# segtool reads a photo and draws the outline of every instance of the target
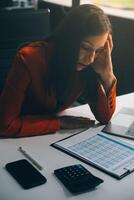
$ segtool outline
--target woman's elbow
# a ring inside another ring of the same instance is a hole
[[[110,112],[110,113],[98,116],[95,118],[103,125],[107,124],[111,119],[113,115],[114,112]]]
[[[97,120],[103,125],[108,124],[109,120],[110,122],[111,117],[109,118],[102,118]]]

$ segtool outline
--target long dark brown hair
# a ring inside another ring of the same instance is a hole
[[[86,4],[77,7],[71,10],[64,18],[52,35],[48,40],[53,43],[53,49],[52,56],[49,62],[49,65],[47,77],[45,84],[46,84],[48,88],[54,92],[61,105],[67,98],[71,87],[73,83],[73,78],[76,72],[76,67],[78,60],[79,55],[80,45],[83,39],[88,36],[95,36],[100,35],[106,32],[111,32],[111,24],[108,18],[101,9],[94,5]],[[83,78],[87,80],[87,83],[84,90],[89,92],[85,95],[87,95],[94,99],[97,97],[97,75],[92,69],[88,67],[85,71],[84,69],[82,73]]]

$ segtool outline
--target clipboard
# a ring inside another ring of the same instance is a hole
[[[51,144],[51,146],[60,150],[76,158],[80,159],[80,160],[97,168],[118,179],[120,179],[124,177],[134,171],[134,146],[123,141],[118,138],[115,139],[114,137],[106,134],[102,132],[91,134],[94,130],[90,128],[90,131],[89,129],[85,131],[79,133],[63,139]]]

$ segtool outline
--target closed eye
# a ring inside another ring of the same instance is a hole
[[[83,44],[82,46],[81,44],[81,50],[85,51],[90,52],[94,51],[94,49],[88,46]]]

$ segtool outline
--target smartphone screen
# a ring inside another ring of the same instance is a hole
[[[45,183],[47,180],[32,164],[25,159],[20,159],[22,160],[13,161],[15,162],[7,163],[5,166],[6,169],[16,180],[24,189],[28,189]]]

